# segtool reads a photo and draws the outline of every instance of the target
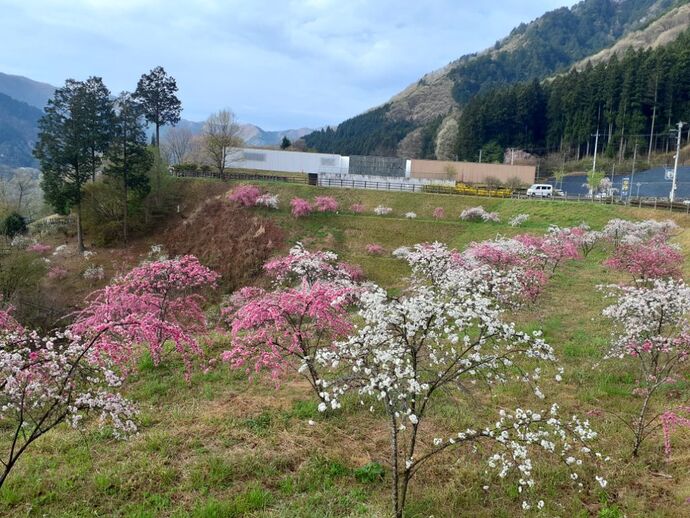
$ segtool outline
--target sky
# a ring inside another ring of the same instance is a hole
[[[140,75],[161,64],[177,81],[185,119],[200,121],[216,110],[231,108],[240,121],[253,123],[268,131],[335,124],[382,103],[424,75],[468,53],[479,51],[491,46],[522,22],[528,22],[549,10],[574,3],[563,0],[495,0],[491,3],[474,0],[265,0],[0,0],[0,72],[18,75],[60,86],[66,78],[84,79],[92,75],[101,76],[113,93],[134,89]]]

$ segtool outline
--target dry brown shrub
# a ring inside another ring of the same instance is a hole
[[[271,221],[254,215],[251,210],[241,208],[220,198],[214,198],[202,204],[180,224],[166,232],[163,243],[171,255],[191,254],[197,256],[204,264],[222,275],[221,283],[228,289],[233,290],[245,285],[262,272],[263,263],[283,244],[284,238],[282,230]]]

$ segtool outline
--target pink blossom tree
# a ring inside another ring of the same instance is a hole
[[[613,342],[606,358],[614,360],[624,360],[635,365],[638,373],[638,386],[634,391],[643,397],[639,410],[634,416],[621,416],[621,421],[633,434],[632,456],[637,456],[644,441],[658,429],[660,425],[664,427],[668,450],[670,446],[668,435],[673,426],[684,425],[685,421],[674,416],[674,412],[654,414],[651,405],[662,387],[674,383],[676,373],[686,362],[690,353],[690,288],[683,281],[655,279],[651,284],[628,287],[609,286],[605,288],[608,296],[617,298],[615,303],[604,309],[603,315],[611,319],[614,326]]]
[[[314,201],[314,206],[318,212],[337,212],[339,205],[337,201],[334,197],[328,196],[317,196]]]
[[[267,370],[276,385],[281,377],[290,371],[300,374],[307,380],[318,397],[322,400],[323,378],[315,361],[315,355],[321,348],[329,348],[334,340],[345,337],[351,328],[347,308],[353,294],[352,288],[320,282],[310,284],[306,280],[297,288],[280,288],[273,291],[266,291],[255,288],[244,288],[234,296],[229,307],[225,308],[223,312],[231,328],[231,348],[222,354],[222,359],[235,368],[244,368],[249,375]]]
[[[605,260],[603,264],[609,268],[630,274],[636,283],[649,283],[652,279],[667,278],[680,278],[682,274],[681,268],[684,260],[682,254],[677,247],[668,244],[658,238],[654,238],[648,242],[641,241],[630,243],[623,242],[616,247],[611,257]]]
[[[250,207],[254,206],[261,195],[261,192],[259,188],[253,185],[241,185],[234,188],[228,196],[229,200],[238,204],[244,207]]]
[[[187,378],[191,370],[191,357],[201,355],[202,351],[195,334],[206,331],[206,321],[202,307],[204,299],[200,292],[215,287],[219,275],[203,266],[195,256],[184,256],[172,259],[163,259],[142,264],[104,288],[89,295],[87,306],[77,314],[70,331],[87,339],[97,336],[92,347],[97,354],[125,369],[140,356],[138,345],[145,343],[155,364],[160,363],[164,350],[164,344],[169,340],[185,362]],[[111,326],[113,322],[120,323],[115,327]]]
[[[105,329],[86,339],[68,332],[56,332],[41,337],[38,332],[25,330],[19,324],[3,319],[0,335],[0,421],[9,433],[0,456],[0,488],[4,483],[12,470],[31,444],[63,422],[78,428],[92,415],[97,413],[100,426],[109,424],[116,438],[125,438],[137,431],[135,423],[136,410],[131,403],[113,390],[120,386],[122,380],[111,370],[107,362],[94,362],[92,356],[97,342]]]
[[[291,208],[291,213],[293,217],[297,218],[309,215],[312,211],[312,207],[310,203],[306,200],[298,197],[294,197],[290,202]]]

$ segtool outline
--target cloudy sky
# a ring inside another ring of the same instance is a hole
[[[68,77],[82,79],[92,75],[102,76],[113,92],[133,89],[140,74],[160,64],[177,79],[186,119],[201,120],[216,109],[231,108],[242,122],[251,122],[269,130],[319,126],[337,123],[383,102],[427,72],[439,68],[462,55],[487,48],[521,22],[527,22],[549,10],[574,3],[566,0],[495,0],[491,3],[474,0],[243,0],[0,0],[0,71],[59,85]]]

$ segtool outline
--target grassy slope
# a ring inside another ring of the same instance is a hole
[[[196,374],[189,385],[183,381],[179,364],[155,367],[144,359],[127,392],[142,408],[142,433],[130,442],[119,443],[94,430],[81,433],[61,428],[35,444],[0,492],[0,516],[194,516],[199,517],[244,516],[384,516],[388,503],[388,482],[359,483],[353,470],[375,460],[385,465],[386,429],[376,417],[353,406],[328,419],[318,414],[305,384],[288,380],[279,391],[261,380],[249,383],[243,375],[223,368],[207,374]],[[297,221],[284,210],[272,214],[287,231],[291,242],[301,240],[310,246],[334,249],[345,259],[362,265],[370,278],[390,288],[400,288],[404,267],[388,256],[370,257],[363,252],[366,243],[377,242],[390,249],[436,239],[458,248],[471,241],[517,232],[505,224],[463,223],[456,218],[463,208],[479,204],[500,212],[503,220],[523,211],[532,217],[521,231],[544,232],[549,224],[572,225],[585,221],[597,228],[613,217],[665,217],[661,214],[593,204],[537,202],[346,190],[332,192],[344,207],[362,201],[369,211],[379,203],[392,207],[398,216],[411,209],[419,215],[417,220],[366,215],[314,215]],[[558,272],[536,306],[514,316],[523,326],[543,329],[567,368],[564,383],[547,389],[568,410],[583,413],[596,408],[620,410],[630,406],[633,377],[629,368],[601,362],[608,335],[607,323],[598,316],[604,302],[593,286],[616,279],[599,265],[605,254],[597,250],[585,261],[569,264]],[[690,436],[677,433],[671,463],[662,459],[660,441],[650,440],[641,461],[628,461],[628,437],[612,417],[594,418],[603,436],[602,451],[614,457],[606,472],[611,484],[608,492],[579,495],[572,491],[561,468],[540,462],[541,486],[549,515],[586,516],[599,510],[598,500],[612,500],[630,516],[679,516],[688,511],[684,500],[690,496],[689,456]],[[490,499],[482,491],[484,467],[469,455],[448,454],[446,467],[431,466],[413,482],[409,516],[513,516],[521,501],[511,484],[495,483]],[[435,419],[438,426],[456,428],[462,425],[464,401],[443,401],[438,405]],[[324,191],[306,186],[265,185],[269,191],[280,193],[284,206],[291,195],[311,197]],[[495,393],[501,404],[519,403],[523,395],[508,387]],[[435,222],[430,215],[437,205],[446,208],[447,220]],[[686,229],[676,240],[690,251],[690,234]],[[682,227],[690,227],[687,217],[675,216]]]

